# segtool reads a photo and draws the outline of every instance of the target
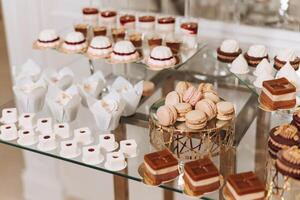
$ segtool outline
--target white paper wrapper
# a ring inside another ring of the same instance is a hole
[[[48,94],[46,99],[46,103],[48,107],[51,112],[54,119],[59,122],[69,122],[74,121],[76,117],[78,112],[81,100],[81,98],[78,92],[77,87],[73,85],[71,87],[64,91],[58,88],[59,87],[49,86]]]
[[[20,79],[26,78],[30,78],[35,82],[39,80],[40,76],[42,71],[40,66],[31,59],[28,59],[23,65],[19,67],[15,66],[13,66],[13,74],[15,78],[16,81]]]
[[[13,85],[13,90],[16,98],[18,107],[19,107],[20,113],[27,112],[34,113],[38,112],[43,109],[46,94],[47,92],[47,88],[46,83],[42,80],[44,79],[40,79],[36,82],[34,82],[30,77],[24,78],[26,77],[16,80],[14,87]]]
[[[114,82],[111,87],[111,91],[114,91],[120,94],[120,95],[126,103],[126,105],[123,113],[122,116],[129,116],[134,114],[135,113],[141,99],[143,90],[143,81],[138,82],[137,84],[133,86],[131,83],[124,78],[122,77],[118,77]]]
[[[111,92],[101,100],[97,100],[91,97],[88,97],[87,101],[89,108],[93,115],[97,125],[100,130],[107,131],[115,130],[118,126],[119,124],[120,118],[124,110],[126,104],[119,94],[115,92]]]
[[[71,69],[65,67],[61,69],[57,71],[56,71],[52,69],[47,69],[49,70],[45,71],[45,79],[49,84],[50,85],[57,87],[63,90],[67,89],[68,88],[72,85],[74,76],[74,74]]]
[[[82,83],[78,85],[79,92],[82,98],[82,101],[83,105],[87,106],[87,99],[88,97],[92,97],[96,99],[98,99],[98,98],[101,93],[103,89],[106,85],[106,81],[102,72],[101,71],[97,71],[97,72],[83,80]]]

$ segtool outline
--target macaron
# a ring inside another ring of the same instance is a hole
[[[215,103],[209,99],[204,99],[200,100],[196,105],[195,108],[197,110],[199,110],[205,113],[208,119],[209,120],[214,119],[212,118],[216,117],[217,113],[217,107]]]
[[[198,101],[202,99],[203,96],[201,92],[197,90],[194,86],[190,86],[184,93],[183,96],[183,100],[185,103],[189,103],[193,106],[195,106]]]
[[[177,118],[177,112],[174,106],[166,105],[159,107],[156,113],[158,120],[161,125],[166,126],[172,125],[176,122]]]
[[[180,94],[175,91],[171,91],[173,92],[169,92],[166,97],[165,100],[165,105],[170,105],[174,106],[182,101],[182,96],[180,96]]]
[[[154,90],[155,86],[155,84],[153,82],[149,81],[143,81],[143,94],[141,95],[148,97],[146,96],[151,96]]]
[[[175,105],[175,108],[177,112],[178,116],[177,121],[183,121],[181,122],[185,121],[185,115],[192,110],[192,106],[188,103],[179,103]]]
[[[217,108],[217,119],[222,120],[230,120],[234,117],[235,113],[234,107],[232,103],[223,101],[224,102],[220,102],[216,104]]]
[[[198,90],[203,93],[209,92],[217,94],[216,93],[216,92],[212,84],[210,83],[200,83],[198,87]]]
[[[212,92],[206,92],[203,94],[204,98],[205,99],[209,99],[215,103],[215,104],[221,101],[220,100],[220,99],[218,95]]]
[[[201,111],[197,110],[193,110],[189,112],[188,112],[185,117],[186,119],[185,123],[188,128],[193,129],[201,129],[205,127],[207,123],[207,118],[205,113]]]
[[[175,89],[176,92],[182,95],[184,94],[184,93],[192,84],[188,82],[184,81],[179,81],[176,86]]]

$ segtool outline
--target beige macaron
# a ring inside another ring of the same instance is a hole
[[[216,104],[217,108],[217,119],[222,120],[230,120],[234,117],[235,113],[234,106],[231,102],[227,102],[223,101],[224,102],[220,102]]]
[[[177,112],[174,106],[166,105],[162,105],[164,106],[159,107],[156,113],[157,117],[158,120],[161,125],[166,126],[173,125],[177,120]]]
[[[179,103],[175,105],[175,108],[177,112],[178,116],[177,121],[185,121],[185,115],[192,110],[192,106],[188,103]]]
[[[168,93],[165,99],[165,105],[170,105],[174,106],[179,103],[182,102],[182,96],[178,93],[176,91],[172,91]]]
[[[176,92],[182,95],[183,95],[183,94],[192,84],[190,82],[184,81],[179,81],[176,86],[175,89]]]
[[[215,103],[209,99],[203,99],[201,100],[196,104],[195,109],[198,110],[203,111],[206,115],[208,119],[209,120],[214,119],[212,118],[216,117],[217,113],[217,107]]]
[[[202,93],[211,92],[217,94],[217,93],[214,88],[212,84],[210,83],[200,83],[198,87],[198,90],[202,92]]]
[[[201,129],[205,127],[207,123],[207,118],[205,113],[201,111],[197,110],[193,110],[189,112],[185,115],[186,119],[185,123],[188,128],[193,129]]]
[[[151,96],[154,91],[155,87],[155,84],[153,82],[149,81],[143,81],[143,93],[142,95],[146,97]]]
[[[221,101],[220,100],[220,99],[218,95],[212,92],[206,92],[203,94],[204,98],[205,99],[209,99],[215,103],[215,104]]]

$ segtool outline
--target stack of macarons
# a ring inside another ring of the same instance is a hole
[[[230,120],[234,118],[235,112],[233,104],[229,102],[225,102],[221,100],[217,93],[214,89],[213,85],[209,83],[202,83],[197,87],[193,86],[190,82],[180,81],[176,86],[174,91],[168,93],[165,99],[165,105],[161,106],[157,111],[156,115],[158,120],[161,125],[165,126],[169,126],[174,124],[178,121],[179,122],[184,122],[187,127],[191,129],[201,129],[205,127],[208,121],[216,118],[220,120]]]

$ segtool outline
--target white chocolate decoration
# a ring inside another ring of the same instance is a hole
[[[248,55],[252,57],[259,58],[267,56],[267,48],[263,45],[254,45],[250,46],[250,47],[247,52]]]
[[[240,54],[232,63],[230,70],[232,73],[239,74],[245,74],[249,72],[248,64],[246,60],[242,54]]]
[[[220,48],[221,51],[224,52],[229,53],[233,53],[238,52],[239,48],[239,45],[237,41],[235,40],[230,39],[228,40],[224,40],[221,45]]]

